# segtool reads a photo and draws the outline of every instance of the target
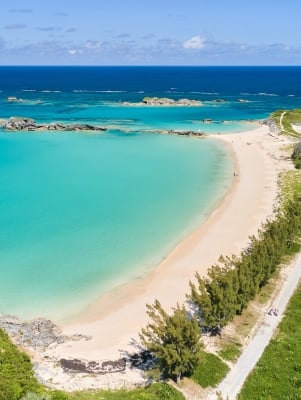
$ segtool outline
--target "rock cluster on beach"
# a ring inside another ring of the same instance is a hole
[[[105,131],[106,128],[98,126],[87,124],[66,124],[62,123],[54,122],[43,124],[38,124],[34,119],[25,117],[12,117],[7,120],[2,121],[1,128],[7,131],[41,131],[45,130],[52,131]]]
[[[39,318],[28,321],[24,321],[15,316],[6,316],[0,316],[0,328],[4,329],[15,343],[23,347],[40,348],[44,348],[54,344],[60,344],[67,341],[88,340],[92,338],[80,334],[69,336],[63,335],[61,329],[51,321],[43,318]]]
[[[125,371],[126,367],[126,358],[122,358],[114,361],[104,361],[102,362],[90,361],[79,359],[60,359],[60,364],[64,371],[68,373],[69,372],[78,373],[99,374],[103,374],[121,372]]]
[[[279,135],[281,131],[280,127],[277,124],[272,118],[269,118],[262,121],[262,125],[264,125],[268,126],[271,134]]]
[[[91,385],[97,387],[98,377],[107,376],[106,380],[111,388],[114,383],[114,378],[110,378],[111,373],[115,375],[119,373],[124,374],[126,370],[138,383],[144,385],[145,379],[142,375],[142,371],[149,369],[153,362],[153,358],[149,351],[143,350],[132,354],[125,352],[122,358],[110,360],[89,360],[77,358],[63,358],[58,355],[48,355],[48,349],[55,349],[57,345],[74,341],[85,340],[91,340],[90,336],[80,334],[76,334],[68,336],[63,334],[61,329],[51,321],[43,318],[39,318],[27,321],[22,320],[16,316],[6,315],[0,315],[0,328],[6,331],[12,341],[23,349],[27,350],[33,358],[34,368],[36,375],[40,382],[46,385],[50,385],[51,376],[63,373],[64,376],[63,381],[76,380],[74,374],[87,377],[88,376],[95,378]],[[81,384],[77,383],[75,388],[82,388]]]

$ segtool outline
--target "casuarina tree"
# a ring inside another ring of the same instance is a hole
[[[147,313],[151,320],[141,332],[140,337],[142,344],[155,356],[159,369],[164,376],[173,378],[179,383],[182,376],[191,374],[200,361],[202,344],[200,340],[200,329],[197,319],[188,315],[187,311],[184,306],[177,306],[171,315],[164,311],[159,301],[157,299],[153,305],[147,305]]]

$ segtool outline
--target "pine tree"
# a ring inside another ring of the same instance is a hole
[[[200,340],[200,330],[196,317],[190,318],[184,306],[180,307],[179,305],[174,309],[172,315],[168,315],[163,309],[159,301],[157,299],[153,305],[147,305],[147,313],[151,320],[141,332],[140,337],[142,344],[156,357],[160,371],[166,377],[176,378],[178,384],[182,376],[191,374],[200,361],[201,357],[200,351],[202,347]]]

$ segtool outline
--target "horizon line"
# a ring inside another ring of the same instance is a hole
[[[143,65],[135,64],[131,65],[115,64],[99,65],[79,64],[75,65],[65,64],[8,64],[6,65],[0,65],[0,68],[7,67],[73,67],[77,68],[78,67],[89,67],[93,68],[108,67],[137,68],[137,67],[150,68],[162,67],[171,68],[215,68],[272,68],[270,67],[277,68],[300,68],[301,64],[299,65],[279,65],[267,64],[259,65],[261,64],[251,65],[187,65],[176,65],[178,64],[172,65],[165,64],[147,65]]]

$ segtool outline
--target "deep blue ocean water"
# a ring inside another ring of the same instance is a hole
[[[301,95],[301,68],[297,67],[92,67],[0,67],[0,119],[12,116],[25,116],[34,118],[39,121],[85,122],[109,127],[108,131],[99,134],[61,133],[9,133],[0,131],[0,312],[13,313],[28,317],[40,315],[57,318],[73,313],[108,289],[144,274],[164,257],[188,232],[205,219],[228,189],[233,175],[231,158],[227,150],[214,140],[186,138],[175,136],[156,135],[150,132],[159,129],[190,129],[210,133],[240,132],[252,128],[250,121],[266,118],[275,109],[300,107]],[[127,107],[122,102],[139,102],[146,96],[170,97],[175,99],[188,98],[202,101],[202,107]],[[204,124],[204,118],[212,118],[213,124]],[[13,96],[20,100],[15,102],[6,101]]]

